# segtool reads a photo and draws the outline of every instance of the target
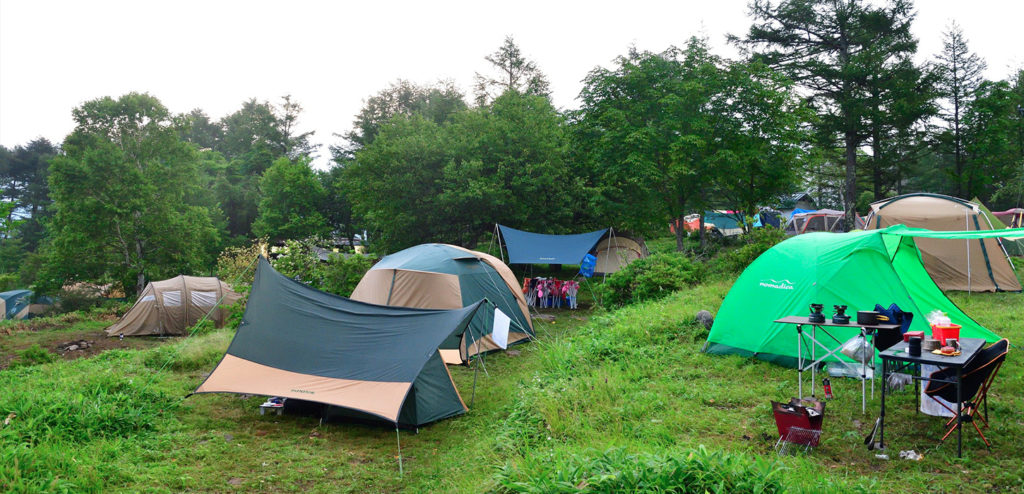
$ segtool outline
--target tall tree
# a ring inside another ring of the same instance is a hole
[[[475,74],[475,95],[476,103],[481,106],[494,99],[501,94],[510,90],[515,90],[521,93],[548,97],[550,93],[549,83],[547,79],[534,62],[527,59],[523,56],[520,49],[511,36],[507,36],[503,44],[492,54],[484,57],[490,63],[493,75]]]
[[[953,22],[944,34],[943,51],[936,55],[936,68],[939,75],[938,88],[942,97],[948,102],[941,115],[947,126],[951,139],[945,139],[951,148],[954,163],[953,178],[955,182],[955,193],[957,197],[963,197],[966,159],[964,138],[964,114],[974,97],[983,80],[983,73],[987,67],[986,63],[978,54],[970,52],[966,39],[959,25]]]
[[[419,115],[438,124],[449,121],[451,116],[467,107],[462,94],[451,81],[440,81],[431,85],[420,85],[404,80],[398,80],[365,101],[363,106],[353,122],[353,129],[344,135],[347,144],[330,148],[335,161],[341,162],[350,159],[355,152],[371,143],[380,131],[381,126],[396,115]]]
[[[666,222],[679,221],[692,210],[702,211],[716,201],[729,201],[734,209],[744,207],[751,211],[766,198],[786,191],[795,174],[797,147],[804,138],[799,127],[806,112],[787,83],[759,65],[731,65],[710,53],[704,40],[691,39],[684,50],[671,48],[659,54],[634,50],[617,59],[614,69],[597,68],[587,76],[580,98],[583,102],[577,121],[577,146],[590,149],[590,159],[599,177],[604,213],[629,228],[642,231],[662,231]],[[684,231],[676,229],[677,248],[683,250]]]
[[[1022,179],[1024,175],[1024,115],[1019,110],[1024,104],[1024,90],[1021,86],[1020,76],[1024,74],[1023,70],[1014,81],[983,81],[976,92],[976,97],[967,108],[964,117],[965,131],[964,135],[966,162],[963,192],[967,197],[979,196],[983,201],[995,195],[998,204],[1018,207],[1022,205]]]
[[[107,97],[87,102],[73,111],[76,127],[64,142],[62,154],[51,161],[50,186],[56,211],[53,223],[51,256],[47,268],[49,289],[58,288],[64,281],[109,279],[120,282],[129,290],[141,291],[148,279],[191,272],[212,265],[204,246],[217,241],[218,234],[211,223],[207,208],[189,205],[185,200],[191,188],[198,187],[196,148],[180,140],[180,130],[164,106],[154,97],[147,94],[131,93],[116,99]]]
[[[12,150],[0,153],[0,179],[2,199],[18,205],[7,212],[7,219],[11,221],[16,213],[24,219],[15,233],[22,243],[22,247],[29,251],[35,251],[44,235],[44,222],[51,212],[49,207],[52,202],[49,196],[48,178],[49,160],[58,153],[58,149],[46,139],[39,138],[23,146],[17,146]]]
[[[325,217],[321,212],[325,199],[325,191],[315,172],[311,167],[309,158],[301,158],[295,161],[282,157],[277,160],[264,174],[260,180],[261,198],[259,204],[259,215],[252,226],[255,235],[268,237],[273,240],[301,239],[316,235],[328,235],[329,228]]]
[[[899,60],[916,51],[917,43],[909,29],[914,16],[909,0],[889,0],[884,6],[876,7],[863,0],[783,0],[775,4],[769,0],[754,0],[749,6],[754,22],[745,38],[729,37],[752,52],[756,59],[782,70],[810,93],[808,101],[818,113],[819,134],[840,142],[844,150],[845,190],[843,201],[849,220],[853,220],[857,195],[857,152],[867,135],[867,114],[870,79],[891,60]]]
[[[278,119],[285,148],[285,155],[292,159],[297,159],[301,157],[314,157],[317,146],[309,141],[315,133],[314,131],[301,132],[297,130],[299,117],[304,109],[298,102],[292,100],[291,95],[285,95],[278,111]]]

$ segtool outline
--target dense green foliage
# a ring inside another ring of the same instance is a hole
[[[309,285],[317,289],[343,296],[349,296],[372,264],[371,258],[359,254],[347,255],[332,252],[327,254],[326,260],[323,260],[315,249],[315,242],[309,239],[302,241],[288,241],[277,258],[272,261],[274,268],[284,275]]]
[[[678,290],[699,283],[706,276],[706,266],[678,253],[657,254],[633,262],[611,276],[599,287],[601,302],[610,307],[614,307],[637,302],[660,299]]]

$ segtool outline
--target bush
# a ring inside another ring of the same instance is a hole
[[[704,277],[705,271],[703,266],[680,254],[657,254],[633,262],[621,270],[609,276],[599,288],[603,304],[610,306],[620,306],[642,301],[659,299],[677,290],[699,283]]]
[[[498,480],[503,492],[544,493],[607,493],[630,492],[685,493],[698,492],[759,493],[781,492],[783,488],[778,475],[780,468],[771,463],[744,455],[708,451],[703,447],[683,453],[664,455],[630,454],[621,449],[612,449],[593,457],[554,458],[530,463],[520,468],[505,467],[498,473]]]
[[[12,290],[17,288],[19,283],[19,277],[17,273],[0,273],[0,292]]]
[[[349,296],[372,264],[371,258],[356,254],[348,256],[332,252],[326,261],[322,261],[314,250],[315,238],[301,241],[288,241],[281,253],[273,262],[274,268],[286,276],[309,285],[317,289],[343,296]]]
[[[220,280],[233,285],[251,285],[254,277],[254,262],[261,253],[266,243],[266,239],[257,239],[251,245],[244,247],[231,247],[224,250],[218,258],[216,273]]]

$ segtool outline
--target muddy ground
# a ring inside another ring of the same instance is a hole
[[[93,321],[44,321],[0,328],[0,369],[6,368],[21,352],[35,344],[39,345],[50,353],[67,360],[88,357],[113,349],[143,349],[174,341],[175,337],[127,337],[123,339],[106,336],[104,329],[118,320],[116,316],[112,315]],[[83,328],[76,331],[76,327]]]

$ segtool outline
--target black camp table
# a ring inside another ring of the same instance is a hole
[[[885,391],[886,376],[891,373],[896,373],[913,366],[923,364],[937,366],[941,368],[955,368],[957,372],[956,379],[952,381],[934,379],[930,381],[955,384],[957,392],[957,420],[959,424],[957,442],[957,454],[958,458],[962,456],[962,405],[960,397],[960,383],[962,370],[981,349],[985,345],[985,340],[981,338],[964,338],[959,340],[961,355],[957,356],[947,356],[934,354],[929,351],[922,351],[921,356],[911,356],[907,351],[907,343],[900,343],[880,353],[883,371],[882,378],[881,405],[879,428],[879,445],[884,447]],[[910,375],[916,381],[929,380],[926,376]]]
[[[811,396],[815,398],[814,389],[817,368],[827,357],[836,355],[844,342],[839,340],[826,328],[831,327],[858,328],[864,340],[864,346],[863,350],[865,354],[871,349],[871,355],[874,356],[874,341],[869,345],[867,341],[869,337],[873,339],[876,332],[882,330],[900,330],[901,324],[860,325],[853,322],[846,324],[833,323],[829,318],[824,322],[811,322],[807,316],[788,316],[774,321],[775,323],[790,324],[796,325],[798,346],[797,364],[798,374],[798,388],[799,398],[803,399],[802,388],[803,372],[809,368],[812,372],[811,381]],[[862,413],[866,413],[866,374],[868,358],[861,362],[862,406]],[[810,363],[805,365],[803,344],[804,326],[811,326],[810,336]],[[818,329],[838,344],[835,348],[830,348],[816,338]],[[819,346],[827,352],[820,357],[816,357],[815,345]],[[874,375],[872,375],[872,395],[874,391]],[[874,359],[871,358],[871,367],[874,372]],[[849,367],[847,362],[840,362]]]

